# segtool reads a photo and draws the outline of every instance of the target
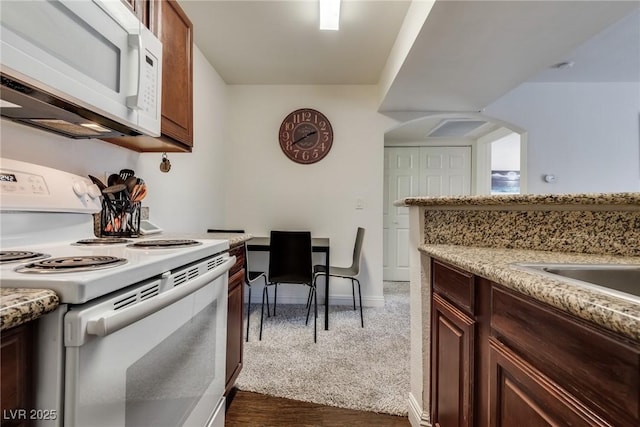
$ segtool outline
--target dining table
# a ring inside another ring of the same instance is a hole
[[[330,249],[330,239],[323,237],[312,237],[312,252],[324,254],[325,267],[325,271],[329,271]],[[256,251],[269,252],[270,248],[270,237],[262,237],[258,236],[252,238],[246,242],[248,252],[249,251]],[[329,330],[329,276],[325,275],[325,294],[324,298],[325,312],[325,330]]]

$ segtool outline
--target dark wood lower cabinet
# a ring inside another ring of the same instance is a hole
[[[31,356],[33,349],[32,323],[27,323],[1,332],[1,341],[0,364],[1,390],[1,426],[26,426],[31,425],[28,421],[30,411],[34,409],[32,405],[31,394],[32,387]]]
[[[432,266],[431,385],[431,418],[436,426],[520,427],[557,426],[597,426],[640,427],[640,342],[624,337],[520,293],[433,259]]]
[[[560,387],[526,362],[498,341],[491,339],[489,344],[490,350],[490,426],[494,427],[559,426],[604,426],[609,425],[594,414]]]
[[[229,397],[237,378],[241,371],[243,362],[244,324],[244,284],[245,280],[244,257],[244,244],[231,249],[230,254],[236,256],[236,262],[230,271],[228,290],[227,329],[226,374],[226,379],[225,396]]]
[[[474,321],[439,296],[434,294],[432,310],[432,420],[435,426],[446,427],[473,426],[473,406],[472,402],[474,379],[473,353],[474,347]]]

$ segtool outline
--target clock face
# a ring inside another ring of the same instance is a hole
[[[333,141],[333,132],[332,127],[328,119],[321,112],[308,108],[302,108],[294,111],[287,115],[280,126],[279,135],[279,140],[280,146],[285,155],[295,162],[303,164],[312,164],[324,158],[331,149]]]

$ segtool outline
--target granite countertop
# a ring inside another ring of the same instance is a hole
[[[640,264],[640,257],[584,254],[513,249],[424,244],[417,248],[424,254],[452,264],[472,273],[500,284],[531,297],[635,340],[640,340],[640,304],[588,288],[520,270],[510,264],[517,262],[579,263],[600,264],[606,263],[625,264]]]
[[[56,309],[60,303],[57,294],[51,290],[41,289],[0,288],[0,330],[5,330],[36,319],[45,314]]]
[[[253,236],[249,234],[243,233],[223,233],[215,232],[213,233],[207,233],[207,236],[210,238],[228,240],[230,247],[233,247],[243,243],[251,239]]]
[[[229,240],[229,248],[245,242],[253,237],[252,235],[245,233],[222,232],[188,233],[180,233],[164,232],[155,236],[163,238],[173,238],[196,239],[194,240],[203,239],[210,239]],[[149,238],[154,238],[154,236],[149,236]]]
[[[540,206],[551,207],[555,206],[580,205],[584,207],[591,206],[598,207],[631,205],[640,210],[640,192],[629,192],[625,193],[595,193],[573,194],[529,194],[495,195],[457,196],[422,197],[410,197],[395,201],[394,206],[415,206],[445,208],[458,208],[467,206],[480,207],[501,206],[524,206],[540,208]]]

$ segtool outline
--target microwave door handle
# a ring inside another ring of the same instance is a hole
[[[127,107],[136,110],[143,108],[142,101],[141,91],[144,55],[144,50],[142,36],[141,34],[129,34],[128,39],[129,46],[136,48],[138,53],[137,58],[137,78],[136,91],[134,95],[127,96],[126,101]]]
[[[227,272],[236,261],[236,256],[231,256],[222,264],[184,285],[179,286],[172,289],[155,297],[137,304],[118,312],[111,312],[110,314],[97,318],[88,321],[86,330],[87,334],[104,337],[136,322],[189,295],[202,288]]]

